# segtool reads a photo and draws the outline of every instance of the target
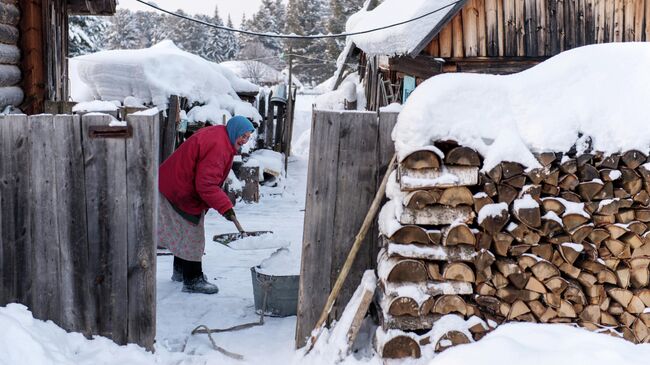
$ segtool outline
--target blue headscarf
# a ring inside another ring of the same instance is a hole
[[[254,128],[253,124],[246,118],[240,115],[236,115],[228,120],[226,127],[229,139],[232,145],[234,146],[237,139],[243,135],[247,132],[253,132]]]

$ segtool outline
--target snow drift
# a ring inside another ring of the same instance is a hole
[[[205,104],[204,108],[209,109],[214,120],[221,120],[221,115],[230,116],[238,114],[257,120],[261,119],[255,108],[239,99],[236,92],[258,92],[258,86],[238,77],[229,69],[190,53],[181,50],[168,39],[147,49],[103,51],[73,58],[70,62],[72,96],[75,101],[88,101],[93,99],[106,100],[123,100],[128,97],[134,97],[145,103],[151,103],[157,106],[165,106],[170,95],[174,94],[188,98],[191,103],[196,102]]]
[[[650,150],[650,130],[647,126],[648,101],[650,97],[650,43],[613,43],[588,46],[564,52],[530,69],[516,74],[504,76],[475,74],[445,74],[432,77],[417,87],[405,104],[392,135],[398,150],[430,145],[433,140],[452,139],[481,153],[485,159],[484,170],[501,161],[519,162],[529,167],[535,167],[536,161],[531,152],[566,152],[576,145],[579,151],[590,148],[607,153],[636,149],[646,153]]]

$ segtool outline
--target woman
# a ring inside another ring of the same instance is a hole
[[[217,286],[208,282],[203,274],[201,261],[205,246],[204,217],[209,208],[215,209],[227,219],[233,221],[235,217],[233,206],[226,194],[221,187],[227,177],[232,165],[233,159],[243,144],[247,142],[254,128],[251,122],[243,116],[234,116],[228,121],[226,126],[212,126],[201,129],[187,140],[160,166],[159,175],[160,204],[159,209],[159,238],[160,246],[168,248],[174,256],[172,281],[183,281],[183,292],[212,294],[219,292]]]

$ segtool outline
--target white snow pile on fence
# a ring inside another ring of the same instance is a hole
[[[75,112],[99,112],[114,111],[119,108],[111,101],[94,100],[93,101],[81,102],[73,106],[72,111]]]
[[[647,153],[650,149],[650,130],[647,126],[647,104],[650,99],[650,43],[613,43],[582,47],[564,52],[526,71],[506,76],[471,74],[445,74],[432,77],[417,87],[405,104],[392,135],[397,149],[430,145],[432,140],[453,139],[466,146],[474,148],[485,157],[484,170],[501,161],[519,162],[530,168],[536,167],[537,162],[530,152],[567,152],[575,145],[581,150],[588,147],[590,138],[593,150],[611,153],[635,149]]]
[[[145,103],[151,103],[157,106],[165,106],[170,95],[177,95],[188,98],[191,103],[196,102],[204,104],[208,111],[219,114],[210,116],[221,122],[221,115],[226,115],[226,120],[236,113],[257,120],[261,119],[256,109],[249,104],[240,100],[236,92],[258,92],[258,86],[238,77],[229,69],[190,53],[181,50],[168,39],[149,48],[133,50],[119,50],[103,51],[73,58],[70,62],[70,67],[72,96],[75,101],[106,100],[123,100],[129,96],[134,97]]]
[[[496,365],[525,363],[532,365],[574,365],[578,364],[601,365],[621,364],[632,365],[642,365],[647,364],[650,357],[650,345],[646,344],[636,345],[623,339],[591,332],[586,330],[560,324],[509,323],[500,326],[479,341],[470,344],[457,346],[449,349],[436,356],[428,365],[467,364]]]
[[[432,30],[453,8],[453,0],[409,0],[407,4],[402,0],[386,0],[369,12],[363,9],[351,16],[346,23],[346,32],[358,32],[378,28],[413,19],[448,5],[445,9],[411,22],[373,32],[350,36],[353,42],[366,53],[372,55],[398,55],[411,53],[425,38]]]

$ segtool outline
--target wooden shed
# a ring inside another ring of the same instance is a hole
[[[410,49],[382,49],[378,54],[370,41],[360,44],[352,37],[360,51],[359,72],[365,83],[368,109],[372,110],[391,102],[402,102],[405,96],[404,91],[409,82],[416,85],[434,75],[450,72],[462,72],[504,74],[519,72],[563,51],[584,45],[613,42],[650,41],[650,0],[461,0],[448,8],[442,16],[428,16],[411,25],[404,37],[425,27],[427,31]],[[387,0],[374,10],[399,2]],[[430,2],[427,9],[424,4],[421,11],[424,15],[431,7]],[[373,11],[368,12],[366,16],[372,16]]]
[[[67,111],[65,106],[69,96],[67,50],[68,36],[68,22],[67,18],[69,14],[88,15],[110,15],[115,13],[116,0],[0,0],[0,112],[10,105],[18,107],[29,115],[45,112],[55,113]]]

